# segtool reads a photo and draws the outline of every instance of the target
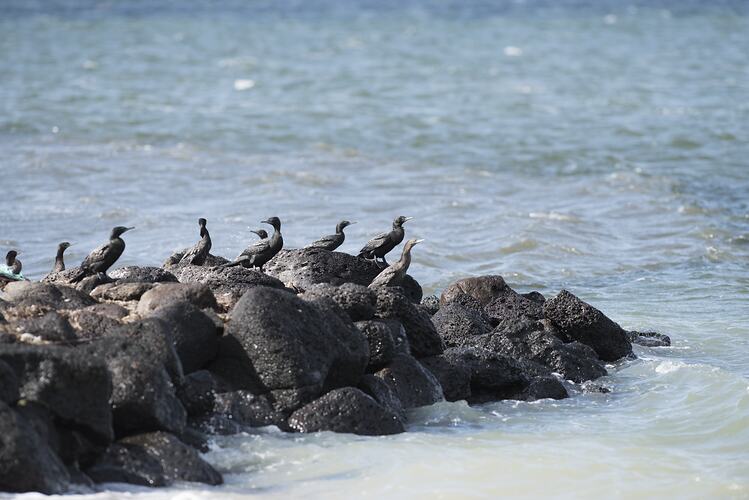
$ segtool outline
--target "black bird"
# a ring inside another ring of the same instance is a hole
[[[393,287],[401,285],[409,267],[411,260],[411,250],[415,245],[425,240],[422,239],[410,239],[405,243],[401,257],[398,261],[386,268],[378,274],[369,286],[369,288],[386,287]]]
[[[188,263],[193,265],[202,266],[205,262],[209,254],[212,245],[210,235],[206,227],[208,221],[204,218],[199,218],[198,222],[200,229],[201,240],[185,253],[180,260],[180,263]]]
[[[382,233],[369,240],[365,246],[360,250],[359,257],[363,257],[369,259],[374,259],[376,263],[381,264],[377,262],[377,257],[381,257],[383,266],[387,266],[388,264],[384,257],[389,252],[403,240],[405,233],[402,225],[414,217],[399,216],[393,221],[392,230],[386,233]]]
[[[263,229],[260,229],[256,230],[251,230],[251,232],[257,235],[261,240],[264,239],[268,238],[268,236],[267,232]]]
[[[324,249],[329,251],[333,251],[339,247],[345,240],[344,228],[357,222],[350,222],[346,220],[342,220],[337,225],[335,234],[324,236],[312,243],[306,246],[305,248],[315,248]]]
[[[17,259],[18,252],[15,250],[10,250],[6,255],[6,265],[10,270],[13,274],[17,275],[21,273],[22,267],[22,262]]]
[[[77,274],[69,281],[72,283],[80,282],[84,277],[100,273],[104,273],[114,264],[124,251],[125,247],[125,242],[119,237],[126,231],[133,229],[133,227],[127,227],[117,226],[112,229],[109,242],[93,250],[83,261]]]
[[[68,242],[61,242],[58,246],[55,262],[52,272],[60,272],[65,270],[65,265],[63,256],[66,249],[72,245]]]
[[[247,268],[258,267],[262,272],[262,266],[274,257],[283,247],[283,239],[281,233],[281,220],[277,217],[269,217],[271,218],[260,222],[272,225],[274,229],[273,235],[269,238],[262,239],[254,243],[245,249],[237,258],[234,262],[222,265],[222,267],[230,267],[240,265]]]

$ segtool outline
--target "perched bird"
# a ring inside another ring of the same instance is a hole
[[[202,266],[205,262],[209,254],[212,245],[209,233],[206,227],[207,221],[205,218],[199,218],[198,222],[200,229],[201,240],[185,253],[179,263],[186,264],[188,263],[193,265]]]
[[[409,239],[404,246],[402,254],[399,260],[386,268],[378,274],[369,286],[369,288],[386,287],[393,287],[401,285],[409,267],[411,260],[411,250],[415,245],[424,241],[423,239]]]
[[[16,275],[20,274],[22,270],[22,262],[17,258],[18,252],[15,250],[10,250],[6,255],[6,265],[11,272]]]
[[[263,229],[260,229],[256,230],[251,230],[251,232],[257,235],[260,239],[264,239],[268,238],[268,236],[267,232]]]
[[[345,240],[344,228],[357,222],[350,222],[346,220],[342,220],[337,225],[335,234],[324,236],[314,242],[309,244],[304,248],[313,248],[324,249],[329,251],[333,251],[339,247]]]
[[[379,266],[381,264],[376,261],[379,256],[382,260],[383,267],[388,265],[384,256],[389,252],[403,240],[405,233],[403,226],[404,223],[412,219],[413,217],[398,216],[393,222],[392,229],[390,232],[382,233],[369,240],[365,246],[360,250],[359,257],[363,257],[369,259],[374,259]]]
[[[61,242],[58,246],[55,262],[52,272],[60,272],[65,270],[65,265],[63,256],[66,249],[72,245],[68,242]]]
[[[247,268],[257,267],[262,271],[263,265],[273,258],[283,247],[283,239],[281,233],[281,220],[277,217],[273,217],[260,222],[272,225],[274,229],[273,235],[269,238],[265,238],[258,241],[249,246],[239,255],[235,261],[224,265],[221,267],[230,267],[240,265]]]
[[[104,273],[114,264],[124,251],[125,247],[125,242],[119,237],[125,232],[134,228],[128,227],[117,226],[112,229],[109,242],[95,249],[85,258],[80,267],[79,272],[70,280],[73,284],[81,281],[84,277],[100,273]]]

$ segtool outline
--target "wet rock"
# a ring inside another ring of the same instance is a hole
[[[374,399],[358,389],[351,387],[335,389],[292,413],[289,419],[289,426],[296,431],[304,433],[326,431],[364,435],[388,435],[404,432],[404,428],[398,416],[377,403]]]
[[[457,401],[470,399],[471,395],[471,373],[467,366],[460,364],[453,364],[442,355],[420,359],[421,364],[429,370],[439,382],[443,390],[444,396],[447,401]]]
[[[483,306],[487,305],[501,294],[510,289],[501,276],[493,275],[467,278],[456,281],[447,287],[442,293],[440,299],[440,305],[445,305],[451,302],[458,296],[462,294],[468,295],[476,299]]]
[[[13,369],[19,383],[20,398],[45,406],[61,420],[75,425],[97,442],[109,442],[113,439],[112,414],[109,403],[112,392],[112,381],[106,367],[100,359],[86,355],[86,353],[75,348],[13,344],[0,346],[0,359]]]
[[[669,336],[655,332],[649,332],[627,331],[626,334],[631,343],[647,347],[667,347],[671,345],[671,340]]]
[[[129,266],[116,269],[109,273],[109,277],[114,280],[117,284],[130,283],[151,283],[174,282],[178,281],[174,274],[160,267],[140,266]]]
[[[39,316],[29,317],[21,319],[11,324],[11,328],[19,335],[25,334],[32,335],[46,341],[57,342],[67,342],[76,340],[77,337],[67,319],[59,313],[55,311],[49,311]]]
[[[405,354],[398,354],[387,367],[374,374],[384,381],[393,391],[406,409],[429,405],[444,399],[442,389],[437,379],[413,357]]]
[[[601,359],[605,361],[615,361],[621,358],[632,354],[632,347],[626,333],[619,325],[608,318],[602,312],[578,298],[567,290],[562,290],[555,298],[546,301],[543,307],[545,317],[555,326],[559,329],[566,340],[576,340],[593,348]]]
[[[396,319],[404,326],[412,355],[417,358],[438,355],[443,351],[443,343],[428,314],[421,310],[400,291],[396,288],[379,288],[375,290],[377,301],[377,317],[385,319]]]
[[[470,309],[456,302],[452,302],[442,307],[432,318],[432,322],[446,347],[459,347],[465,345],[473,337],[489,333],[492,329],[487,317],[481,310]]]
[[[247,391],[240,390],[217,394],[214,409],[216,413],[226,417],[242,426],[259,427],[273,425],[286,429],[286,419],[288,414],[275,409],[276,403],[273,393],[257,395]],[[284,404],[280,406],[288,406]]]
[[[189,374],[185,378],[183,382],[177,390],[176,394],[190,417],[205,415],[213,411],[214,406],[216,399],[216,394],[220,384],[208,370],[200,370]]]
[[[47,494],[60,494],[67,491],[70,478],[67,470],[57,455],[51,450],[47,444],[35,431],[30,424],[15,411],[4,403],[0,402],[0,491],[13,492],[26,492],[35,491]]]
[[[213,319],[189,302],[183,301],[169,303],[165,306],[159,308],[152,312],[152,317],[160,319],[167,325],[177,353],[181,362],[184,373],[188,374],[201,369],[217,356],[220,331]]]
[[[89,295],[69,286],[27,281],[8,283],[4,291],[7,299],[12,302],[15,308],[36,306],[55,310],[66,309],[78,309],[96,304],[95,300]]]
[[[424,297],[421,302],[421,305],[426,312],[432,316],[438,312],[440,305],[439,298],[435,295],[429,295],[431,296]]]
[[[12,405],[19,399],[19,381],[13,369],[9,365],[2,361],[0,361],[0,402]]]
[[[268,274],[279,279],[287,286],[301,293],[317,283],[326,283],[338,286],[347,283],[352,283],[367,287],[381,270],[374,262],[344,253],[313,248],[307,249],[281,250],[264,268]],[[422,291],[420,286],[411,276],[406,276],[403,285],[404,292],[411,302],[419,303],[422,297]]]
[[[303,399],[310,396],[315,397],[326,390],[347,385],[355,385],[363,374],[368,360],[368,348],[366,339],[350,321],[344,321],[345,313],[332,311],[336,304],[331,302],[323,309],[315,303],[307,302],[285,291],[264,287],[256,287],[248,291],[237,304],[231,313],[225,336],[234,339],[246,354],[249,366],[240,369],[246,370],[250,379],[254,374],[261,384],[259,393],[277,390],[305,390],[301,401],[296,398],[302,394],[275,398],[280,410],[292,410],[297,408],[286,406],[307,403]],[[211,366],[212,371],[216,370],[216,361]],[[253,385],[251,380],[246,384]]]
[[[352,321],[360,321],[369,320],[374,317],[376,310],[376,296],[373,291],[364,286],[351,283],[345,283],[339,286],[332,285],[325,283],[320,283],[308,287],[304,293],[299,297],[308,300],[313,300],[317,298],[327,297],[332,299],[340,308],[346,312]]]
[[[179,434],[184,430],[186,419],[186,412],[175,394],[175,389],[163,364],[163,354],[155,350],[149,350],[137,339],[122,337],[112,337],[101,339],[79,349],[93,357],[104,360],[111,376],[113,387],[111,402],[114,426],[118,437],[140,431],[165,430]]]
[[[528,360],[546,367],[553,372],[561,374],[564,378],[578,383],[598,378],[608,373],[593,348],[577,342],[565,343],[544,328],[542,322],[525,321],[508,325],[505,329],[497,328],[491,334],[478,337],[472,339],[471,345],[505,355],[517,360]]]
[[[222,484],[222,477],[213,467],[202,459],[194,449],[184,444],[175,436],[166,432],[154,432],[126,437],[112,445],[96,464],[85,471],[95,482],[122,482],[153,487],[170,485],[175,481],[199,482],[212,485]]]
[[[546,299],[544,295],[537,291],[532,291],[527,293],[521,294],[521,296],[535,302],[543,305],[545,303]]]
[[[522,396],[522,399],[532,401],[543,399],[551,399],[560,400],[569,397],[569,395],[563,384],[555,377],[550,375],[532,378],[529,385]]]
[[[390,386],[383,379],[371,374],[365,374],[360,381],[358,388],[365,393],[373,398],[379,404],[389,411],[398,416],[401,422],[405,424],[406,420],[406,413],[403,404]]]
[[[97,287],[108,284],[113,283],[113,280],[109,276],[102,272],[101,272],[85,277],[78,282],[70,285],[75,287],[75,289],[83,293],[91,294]]]
[[[277,279],[255,269],[249,269],[239,266],[225,268],[188,265],[172,268],[181,283],[203,283],[210,288],[222,310],[227,311],[231,309],[246,291],[259,286],[284,289],[283,283]]]
[[[142,295],[155,286],[155,283],[133,282],[124,282],[118,284],[112,283],[104,284],[97,287],[91,294],[91,296],[100,300],[127,302],[128,301],[136,301],[140,299]]]
[[[391,362],[396,353],[396,346],[393,337],[390,325],[382,321],[360,321],[355,324],[366,338],[369,346],[369,362],[367,366],[367,371],[371,372],[379,369],[385,366]]]
[[[207,285],[200,283],[165,283],[158,285],[144,293],[139,302],[137,308],[137,312],[142,315],[146,315],[156,309],[170,304],[174,302],[188,302],[200,309],[211,309],[216,310],[218,307],[216,299],[211,290]]]
[[[472,403],[481,403],[506,399],[520,399],[530,383],[530,379],[526,374],[522,365],[511,358],[484,349],[472,348],[452,348],[445,351],[444,358],[447,362],[455,366],[463,366],[469,371],[471,380],[471,395],[467,402]]]

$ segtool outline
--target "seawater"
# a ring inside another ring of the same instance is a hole
[[[457,277],[500,273],[519,291],[538,290],[549,296],[566,287],[629,329],[652,329],[672,335],[672,348],[635,348],[638,359],[609,367],[608,394],[579,393],[565,401],[503,402],[474,407],[449,402],[413,411],[407,434],[370,438],[334,434],[288,435],[269,428],[216,439],[206,458],[225,474],[226,486],[181,485],[164,491],[110,484],[79,498],[189,499],[318,497],[483,498],[493,497],[628,498],[655,497],[701,498],[749,496],[749,42],[749,14],[746,2],[484,1],[217,1],[125,2],[7,0],[0,2],[0,248],[19,248],[26,276],[38,279],[51,269],[57,242],[69,240],[68,262],[77,263],[117,225],[133,225],[121,264],[159,265],[172,251],[197,241],[197,217],[208,218],[216,254],[234,257],[255,237],[248,231],[273,214],[283,218],[286,247],[298,247],[332,230],[339,219],[357,220],[341,250],[355,252],[371,235],[387,229],[396,214],[416,217],[406,225],[407,235],[427,239],[415,251],[411,272],[429,293],[437,293]]]

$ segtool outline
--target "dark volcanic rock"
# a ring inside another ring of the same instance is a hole
[[[563,384],[555,377],[551,375],[534,377],[527,388],[522,398],[526,400],[531,401],[542,399],[553,399],[560,400],[569,397],[569,395]]]
[[[69,284],[71,279],[75,278],[78,273],[80,268],[77,266],[65,269],[64,271],[56,272],[52,272],[45,276],[41,281],[43,283],[58,284]]]
[[[220,331],[213,319],[189,302],[184,301],[170,302],[165,306],[159,308],[152,312],[152,317],[163,320],[168,327],[185,374],[188,374],[201,369],[216,357],[218,350]]]
[[[178,282],[177,278],[170,272],[159,267],[141,266],[129,266],[116,269],[109,273],[109,277],[114,280],[117,284],[128,283],[150,283],[173,282]]]
[[[470,373],[471,383],[471,396],[468,403],[480,403],[497,400],[522,398],[522,394],[530,384],[530,379],[525,372],[523,366],[511,358],[484,349],[472,348],[452,348],[445,351],[444,358],[450,364],[467,368]]]
[[[40,338],[47,341],[57,342],[70,341],[76,340],[77,337],[67,319],[59,313],[55,311],[48,311],[40,316],[28,317],[12,323],[11,328],[15,330],[18,334],[29,334]]]
[[[349,283],[345,283],[339,286],[332,285],[325,283],[320,283],[308,287],[304,293],[299,297],[308,300],[313,300],[319,298],[326,297],[330,298],[343,310],[347,313],[352,321],[360,321],[369,320],[374,317],[376,310],[376,294],[365,286]]]
[[[440,308],[440,309],[432,318],[432,322],[443,341],[445,347],[460,347],[471,341],[470,338],[490,332],[492,328],[483,312],[468,308],[456,302],[452,302]]]
[[[122,323],[116,319],[111,316],[117,312],[112,310],[109,314],[101,314],[97,306],[109,305],[119,307],[114,304],[100,304],[83,309],[68,311],[66,314],[69,322],[73,329],[75,337],[79,339],[93,339],[102,337],[120,328]]]
[[[203,283],[209,287],[223,310],[230,310],[244,293],[253,288],[260,286],[284,289],[283,283],[277,279],[255,269],[249,269],[239,266],[223,268],[215,267],[185,265],[172,268],[181,283]]]
[[[91,294],[92,297],[102,300],[126,302],[127,301],[136,301],[140,299],[142,295],[155,286],[155,283],[133,282],[118,283],[120,284],[112,283],[104,284],[97,287]]]
[[[399,417],[379,404],[371,397],[360,390],[352,387],[346,387],[331,391],[294,412],[289,418],[289,426],[293,429],[300,432],[309,432],[330,431],[342,433],[350,433],[362,435],[386,435],[404,432],[403,426]]]
[[[438,297],[434,295],[429,295],[431,296],[424,297],[421,302],[422,307],[428,314],[432,315],[436,314],[440,307],[440,303]]]
[[[259,427],[273,425],[286,429],[286,418],[288,414],[275,410],[275,398],[272,393],[257,395],[253,394],[248,391],[239,390],[217,394],[214,409],[217,414],[224,416],[242,426]]]
[[[96,304],[96,300],[87,294],[69,286],[27,281],[9,283],[4,289],[7,299],[11,301],[15,307],[22,307],[37,306],[56,310],[63,309],[77,309]]]
[[[577,382],[595,379],[606,375],[607,371],[595,352],[592,348],[578,342],[565,343],[545,329],[542,323],[526,320],[522,322],[509,325],[504,331],[498,327],[491,334],[478,337],[472,339],[471,345],[505,355],[517,360],[528,360],[546,367],[551,371],[561,374],[564,378]]]
[[[108,332],[107,337],[115,339],[129,339],[148,352],[152,358],[153,363],[163,365],[169,375],[171,381],[177,386],[181,385],[184,374],[181,361],[176,351],[174,339],[169,324],[159,318],[150,317],[140,320],[122,324],[117,328]]]
[[[9,365],[2,361],[0,361],[0,402],[13,405],[19,398],[19,381],[13,369]]]
[[[175,395],[175,389],[163,364],[163,354],[156,350],[148,349],[137,339],[122,337],[112,337],[101,339],[79,349],[94,357],[105,360],[108,369],[111,374],[113,389],[111,401],[115,431],[120,436],[140,431],[166,430],[179,434],[184,430],[186,419],[186,411]]]
[[[189,249],[189,248],[174,252],[164,263],[162,267],[168,268],[171,272],[173,267],[183,267],[193,264],[179,263],[184,255]],[[214,267],[229,263],[230,261],[224,257],[212,255],[209,252],[203,265],[205,267]]]
[[[406,423],[406,413],[402,403],[392,388],[383,379],[371,374],[365,374],[360,381],[358,388],[371,397],[384,408],[398,416],[402,423]]]
[[[177,396],[183,405],[188,415],[192,417],[204,415],[209,413],[213,410],[216,399],[216,394],[219,387],[219,384],[213,375],[208,370],[200,370],[192,373],[186,376],[183,382],[177,390]]]
[[[631,343],[647,347],[667,347],[671,345],[671,340],[669,336],[655,332],[649,332],[627,331],[627,335]]]
[[[218,307],[216,299],[211,290],[206,284],[198,283],[164,283],[156,286],[143,294],[138,304],[137,312],[142,315],[146,315],[156,309],[171,304],[169,303],[186,301],[200,309],[211,309],[216,310]]]
[[[377,317],[387,319],[397,319],[404,327],[409,343],[411,354],[417,358],[438,355],[443,351],[443,343],[428,314],[406,298],[397,288],[377,288],[375,292],[377,297]]]
[[[66,468],[60,459],[27,421],[16,412],[5,404],[0,401],[0,491],[13,492],[23,492],[36,491],[48,494],[61,494],[67,490],[70,478]]]
[[[513,290],[509,287],[505,287],[493,300],[486,304],[484,309],[492,324],[495,325],[505,322],[519,322],[527,319],[534,320],[540,320],[544,318],[543,307],[543,303],[524,297]]]
[[[112,422],[112,414],[109,404],[109,400],[112,393],[112,381],[104,363],[76,348],[12,344],[14,345],[0,345],[0,359],[13,369],[19,382],[20,397],[28,401],[35,402],[45,406],[61,420],[77,426],[95,440],[101,442],[109,442],[113,439]]]
[[[358,329],[346,318],[344,313],[332,303],[307,302],[285,291],[264,287],[257,287],[248,291],[237,304],[232,312],[227,328],[227,339],[235,339],[246,355],[250,366],[238,367],[250,377],[245,388],[253,390],[253,371],[262,386],[252,392],[259,393],[280,390],[293,390],[292,394],[274,394],[277,410],[294,410],[325,391],[337,387],[357,384],[365,369],[368,359],[367,341]],[[227,340],[222,342],[222,350],[217,361],[211,365],[211,369],[224,377],[226,373],[216,369],[225,350],[223,346],[233,341]],[[242,363],[235,354],[235,361]]]
[[[561,331],[566,340],[576,340],[593,348],[601,359],[605,361],[615,361],[632,353],[632,347],[626,333],[618,324],[614,322],[597,309],[581,300],[567,290],[562,290],[557,296],[545,302],[544,307],[544,316]]]
[[[281,250],[265,267],[265,272],[279,279],[287,286],[299,292],[303,292],[312,286],[319,283],[327,283],[338,286],[348,282],[364,286],[368,286],[381,270],[374,262],[344,253],[311,248],[307,249]],[[406,295],[412,302],[419,303],[422,297],[422,291],[420,285],[409,276],[405,277],[403,285]]]
[[[406,409],[429,405],[444,399],[442,389],[437,379],[413,357],[405,354],[397,354],[390,365],[374,374],[388,384]]]
[[[360,321],[355,324],[366,338],[369,346],[369,363],[367,367],[367,371],[375,371],[385,366],[391,362],[396,353],[396,345],[393,337],[391,325],[383,321],[375,321]]]
[[[456,281],[447,287],[442,293],[440,299],[440,305],[450,304],[458,295],[465,294],[477,299],[482,306],[486,306],[493,300],[510,289],[501,276],[493,275],[467,278]]]
[[[421,364],[431,372],[439,382],[442,387],[445,399],[448,401],[468,400],[471,396],[471,373],[468,367],[462,364],[455,364],[448,361],[443,355],[420,359]]]
[[[222,477],[213,467],[202,459],[194,449],[186,445],[175,436],[165,432],[155,432],[130,436],[112,445],[96,464],[85,471],[95,482],[122,482],[152,487],[169,485],[176,481],[199,482],[212,485],[222,484]]]

